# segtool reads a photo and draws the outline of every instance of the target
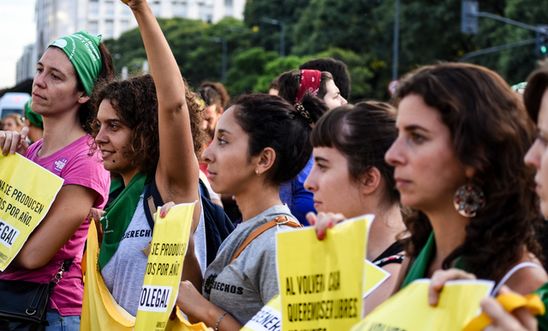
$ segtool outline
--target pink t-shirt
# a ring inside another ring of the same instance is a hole
[[[60,315],[65,316],[80,315],[83,296],[83,286],[81,266],[81,262],[88,229],[90,224],[87,218],[65,245],[59,250],[48,264],[38,269],[32,270],[21,269],[13,265],[0,275],[0,279],[13,280],[23,280],[44,283],[49,282],[58,270],[64,260],[73,258],[73,262],[68,272],[64,273],[62,280],[55,286],[50,299],[50,307],[59,311]],[[62,149],[49,156],[41,158],[37,155],[44,141],[40,140],[29,147],[26,157],[64,179],[64,185],[79,185],[93,190],[98,193],[93,208],[103,208],[108,198],[110,182],[109,172],[104,169],[98,150],[90,155],[90,144],[93,138],[86,134]]]

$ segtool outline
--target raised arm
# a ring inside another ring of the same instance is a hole
[[[164,201],[173,201],[177,203],[198,200],[198,179],[199,173],[198,162],[194,152],[189,113],[185,97],[185,85],[178,66],[166,39],[148,3],[144,0],[122,0],[131,8],[137,21],[144,44],[152,76],[155,82],[158,101],[158,114],[160,149],[160,155],[156,175],[156,183]]]

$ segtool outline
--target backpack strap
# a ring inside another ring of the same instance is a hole
[[[248,236],[242,243],[235,252],[232,257],[230,263],[234,261],[253,240],[266,231],[278,225],[286,225],[294,228],[298,228],[303,226],[297,221],[291,219],[286,216],[281,216],[281,215],[268,222],[258,227],[248,235]]]

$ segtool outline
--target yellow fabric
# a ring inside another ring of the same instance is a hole
[[[135,318],[117,304],[104,283],[97,266],[97,259],[99,251],[96,229],[94,225],[90,226],[87,240],[86,267],[84,295],[80,327],[80,331],[126,331],[133,330],[135,323]],[[169,320],[165,330],[170,331],[202,331],[209,330],[204,323],[192,324],[186,320],[178,308],[176,318]]]
[[[531,294],[524,296],[511,292],[509,293],[504,293],[497,296],[496,299],[506,311],[511,312],[519,308],[526,308],[534,315],[543,315],[545,311],[545,306],[537,294]],[[487,327],[491,322],[490,318],[484,313],[482,313],[473,319],[464,327],[463,331],[480,331]]]

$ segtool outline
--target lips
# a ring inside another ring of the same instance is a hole
[[[42,100],[46,100],[47,99],[43,96],[35,92],[32,93],[33,101],[35,101],[34,98]]]
[[[412,181],[401,178],[397,177],[395,178],[396,188],[399,189],[404,188],[410,184],[411,182]]]
[[[111,151],[101,150],[101,153],[103,160],[107,158],[115,152]]]

